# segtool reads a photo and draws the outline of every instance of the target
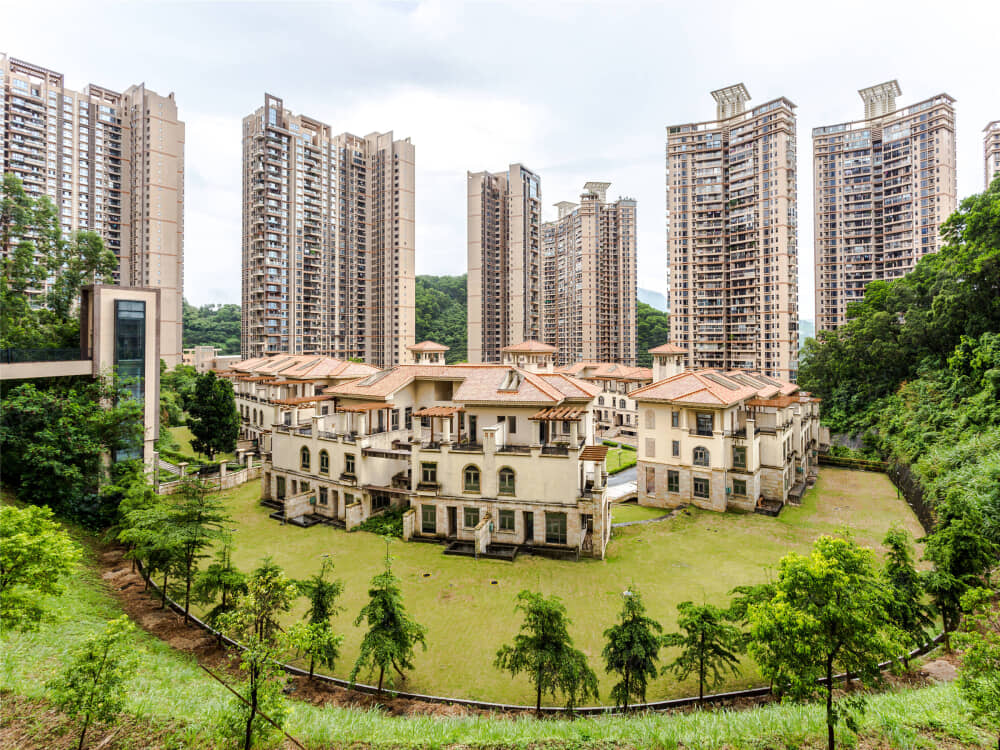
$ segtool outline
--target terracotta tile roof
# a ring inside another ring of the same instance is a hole
[[[603,462],[609,449],[607,445],[595,445],[584,447],[579,456],[579,460],[594,461],[598,461]]]
[[[633,391],[629,396],[639,401],[653,401],[672,402],[711,406],[728,406],[757,396],[757,389],[736,381],[711,370],[684,371],[671,377]]]
[[[238,372],[277,376],[298,381],[314,379],[324,380],[359,378],[377,372],[376,368],[363,364],[321,355],[284,355],[254,358],[232,364],[230,369]]]
[[[541,375],[510,367],[472,369],[455,392],[454,401],[463,403],[476,402],[482,403],[531,404],[560,403],[566,397],[562,390],[550,383]]]
[[[732,370],[725,373],[720,373],[752,387],[756,384],[759,389],[757,394],[764,399],[776,394],[791,395],[799,392],[799,387],[795,384],[755,372],[740,370]]]
[[[366,402],[358,404],[340,404],[337,409],[338,412],[365,412],[389,408],[393,405],[386,402]],[[332,395],[328,394],[329,399],[335,397]]]
[[[639,382],[646,380],[651,381],[653,377],[652,368],[632,367],[610,362],[580,362],[558,368],[555,371],[586,380],[616,380],[620,381]]]
[[[400,365],[393,368],[374,372],[362,378],[329,386],[323,392],[346,397],[386,398],[407,385],[418,377],[431,380],[461,380],[464,376],[461,366],[433,365]]]
[[[565,373],[537,373],[538,377],[542,378],[545,382],[556,387],[566,398],[575,400],[580,399],[590,400],[601,393],[600,387]]]
[[[686,354],[687,350],[678,346],[668,343],[648,350],[648,353],[653,354]]]
[[[507,353],[555,353],[559,350],[556,347],[545,344],[535,340],[528,340],[518,344],[510,345],[502,348],[501,351]]]
[[[749,406],[760,407],[771,407],[784,408],[800,401],[797,397],[784,395],[779,395],[772,398],[752,398],[745,403]]]
[[[450,347],[429,340],[407,347],[410,351],[425,352],[445,352],[450,351]]]

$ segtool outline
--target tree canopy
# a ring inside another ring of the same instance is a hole
[[[222,355],[234,355],[240,353],[241,315],[241,307],[237,304],[208,304],[197,307],[190,305],[186,299],[183,302],[183,341],[185,349],[197,346],[210,346],[217,347]]]
[[[445,357],[448,364],[467,360],[467,275],[457,276],[417,276],[415,290],[415,336],[417,342],[431,340],[450,347]]]
[[[234,452],[239,434],[240,420],[232,384],[227,380],[217,377],[210,371],[198,376],[193,394],[187,407],[189,414],[188,425],[193,437],[191,444],[195,451],[206,454],[212,459],[216,453]]]
[[[678,604],[678,631],[664,636],[663,645],[667,647],[677,647],[682,650],[676,659],[664,667],[664,672],[671,671],[680,681],[692,674],[697,675],[699,687],[699,703],[703,701],[705,688],[714,689],[723,683],[727,672],[734,676],[739,674],[738,655],[743,643],[742,635],[738,629],[727,621],[727,612],[710,604],[697,605],[689,600]]]
[[[659,346],[668,342],[670,333],[669,314],[659,310],[641,301],[637,301],[636,330],[636,344],[637,366],[646,367],[652,367],[652,355],[648,354],[649,349]]]
[[[647,683],[658,675],[657,663],[660,649],[662,625],[645,614],[645,608],[638,590],[632,585],[621,594],[623,603],[618,623],[604,631],[606,643],[602,653],[605,660],[606,672],[618,674],[621,679],[612,687],[611,696],[616,706],[628,711],[630,702],[645,702]]]

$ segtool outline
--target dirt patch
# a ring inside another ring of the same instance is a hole
[[[953,661],[943,658],[939,658],[922,665],[921,674],[926,677],[929,681],[941,683],[954,681],[958,675],[956,666]]]

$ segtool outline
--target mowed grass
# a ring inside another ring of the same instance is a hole
[[[637,461],[637,452],[620,447],[614,448],[610,448],[606,456],[605,463],[606,470],[609,474],[613,474],[625,469],[636,465]]]
[[[177,426],[167,428],[173,438],[179,445],[179,451],[190,456],[194,456],[208,462],[209,458],[207,455],[197,452],[193,448],[191,444],[193,436],[190,430],[187,426]],[[223,460],[232,460],[235,454],[229,453],[220,453],[215,456],[213,460],[217,463]]]
[[[631,584],[639,587],[649,612],[669,630],[675,627],[677,603],[687,600],[727,605],[732,587],[764,581],[787,552],[807,553],[816,536],[849,531],[859,543],[876,549],[891,524],[899,522],[916,537],[922,534],[918,520],[884,475],[823,467],[818,484],[806,494],[801,508],[787,508],[778,519],[749,514],[694,511],[663,522],[615,529],[606,560],[557,561],[526,556],[512,563],[444,556],[440,545],[394,542],[391,546],[395,574],[400,578],[406,607],[427,630],[427,652],[417,651],[414,668],[400,688],[411,692],[512,703],[531,703],[533,696],[530,684],[523,676],[514,679],[491,666],[497,649],[516,635],[522,617],[514,611],[516,594],[524,588],[561,597],[572,620],[571,635],[599,674],[602,697],[606,698],[613,681],[602,669],[603,631],[615,621],[620,608],[620,593]],[[294,578],[304,578],[318,570],[322,555],[329,554],[335,564],[335,575],[345,581],[344,610],[335,620],[335,627],[345,635],[341,662],[333,674],[346,678],[357,655],[362,631],[352,623],[366,600],[370,579],[382,566],[386,548],[380,537],[364,532],[349,533],[322,525],[306,529],[282,525],[266,517],[269,511],[258,504],[259,484],[250,483],[229,494],[227,503],[236,521],[234,561],[243,569],[252,568],[269,555]],[[681,683],[663,676],[650,684],[649,700],[697,693],[694,679]],[[761,683],[752,661],[744,660],[743,675],[724,686],[729,690]],[[302,617],[306,604],[301,599],[288,621]],[[663,661],[673,660],[674,653],[664,651]]]
[[[665,509],[642,506],[634,502],[628,503],[614,503],[611,508],[612,520],[612,524],[648,520],[662,518],[671,511]]]

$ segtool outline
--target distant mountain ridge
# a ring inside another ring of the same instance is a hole
[[[658,310],[665,312],[667,311],[667,302],[665,296],[657,291],[643,288],[637,288],[637,296],[639,300]]]

